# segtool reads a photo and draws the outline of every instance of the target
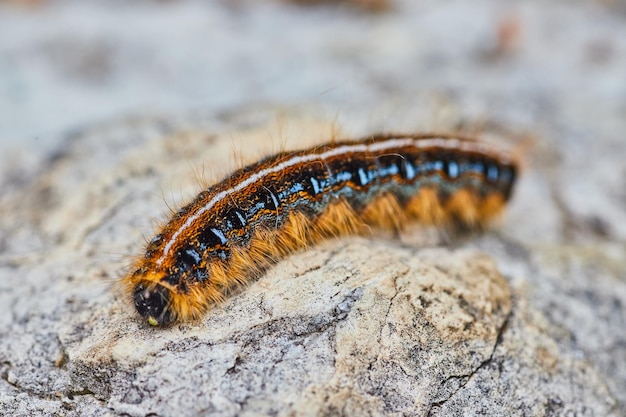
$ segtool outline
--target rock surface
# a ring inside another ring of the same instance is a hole
[[[0,103],[0,120],[9,127],[0,133],[0,359],[0,414],[14,416],[49,415],[385,416],[420,415],[626,416],[626,149],[621,132],[626,131],[626,29],[621,2],[609,6],[531,2],[505,11],[489,0],[473,4],[396,2],[384,13],[369,15],[356,11],[274,5],[202,6],[195,2],[145,3],[125,10],[124,20],[149,40],[131,41],[129,29],[113,30],[115,6],[67,1],[47,4],[34,9],[0,9],[3,27],[19,48],[0,41],[1,86],[16,96]],[[398,239],[387,236],[333,240],[285,259],[245,290],[232,297],[201,320],[162,330],[145,327],[115,284],[168,209],[192,197],[200,188],[198,176],[211,183],[241,164],[273,151],[318,143],[334,135],[355,136],[380,130],[453,130],[459,127],[481,131],[482,135],[510,147],[529,142],[525,169],[508,213],[499,226],[480,236],[450,242],[434,230],[413,228]],[[93,118],[140,108],[135,94],[154,91],[168,71],[190,75],[159,90],[167,98],[182,97],[195,86],[199,95],[217,91],[175,54],[190,57],[207,46],[188,42],[207,34],[228,33],[217,54],[197,54],[194,63],[227,90],[241,83],[248,88],[172,110],[142,111],[94,124]],[[56,84],[50,92],[72,89],[71,97],[60,96],[51,117],[43,117],[44,99],[30,91],[44,79]],[[63,25],[79,15],[92,33],[81,44]],[[90,44],[105,45],[105,73],[96,70]],[[274,91],[252,88],[277,75],[285,83]],[[56,127],[60,132],[16,145],[15,140]],[[230,72],[243,57],[254,62],[251,72]],[[165,17],[179,35],[160,34],[159,24]],[[11,113],[30,108],[33,127]],[[106,81],[107,96],[89,95],[100,90],[92,78]],[[69,129],[67,115],[72,113],[83,128]],[[47,26],[37,24],[56,12],[58,18]],[[300,56],[301,72],[286,64]],[[27,85],[23,97],[16,93],[15,82]],[[94,100],[93,108],[80,109],[87,96]],[[19,23],[28,23],[33,32],[24,34]],[[269,16],[283,25],[278,35]],[[51,50],[75,60],[55,59]],[[152,59],[136,59],[138,49]],[[306,46],[311,56],[296,55]],[[162,47],[165,58],[151,55]]]

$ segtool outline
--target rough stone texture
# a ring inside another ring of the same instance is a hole
[[[497,2],[393,2],[388,12],[371,15],[348,9],[292,7],[280,2],[264,5],[242,1],[223,4],[142,2],[119,13],[119,3],[59,1],[24,9],[0,5],[0,91],[0,172],[0,415],[55,415],[382,416],[421,415],[626,416],[626,145],[626,30],[623,2],[605,4],[537,2],[499,6]],[[159,220],[167,216],[166,202],[174,206],[197,193],[200,177],[213,181],[242,163],[274,150],[315,144],[337,131],[354,136],[381,130],[458,129],[481,130],[485,136],[511,147],[527,142],[526,166],[511,207],[500,226],[483,235],[456,241],[429,229],[413,228],[398,239],[388,236],[334,240],[285,259],[262,278],[199,321],[161,330],[145,327],[114,285]],[[93,123],[115,113],[128,115]]]

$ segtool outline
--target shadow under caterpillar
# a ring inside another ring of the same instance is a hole
[[[356,141],[335,142],[300,151],[278,153],[238,170],[220,182],[203,191],[189,204],[179,210],[148,245],[144,257],[138,259],[122,282],[138,312],[151,325],[160,326],[201,317],[212,305],[223,300],[232,291],[256,278],[270,266],[291,252],[326,238],[350,234],[365,234],[371,226],[400,231],[409,221],[439,226],[451,225],[468,229],[480,228],[501,211],[511,195],[519,167],[512,156],[473,139],[452,135],[418,135],[379,135]]]

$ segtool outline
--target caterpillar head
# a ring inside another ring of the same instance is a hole
[[[135,285],[133,292],[133,301],[136,309],[139,314],[146,319],[149,324],[153,326],[167,326],[175,321],[175,315],[171,308],[171,291],[167,288],[159,284],[147,284],[140,282]]]

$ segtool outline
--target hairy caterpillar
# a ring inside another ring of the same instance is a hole
[[[202,192],[189,204],[179,210],[148,245],[145,256],[137,260],[123,283],[137,310],[152,325],[167,325],[174,322],[198,318],[215,303],[224,299],[232,290],[249,282],[278,260],[293,251],[330,236],[365,233],[371,225],[400,231],[407,222],[414,221],[435,225],[453,225],[469,228],[481,227],[501,211],[511,194],[518,168],[513,158],[478,141],[456,135],[377,135],[360,141],[335,142],[300,151],[279,153],[243,168]]]

